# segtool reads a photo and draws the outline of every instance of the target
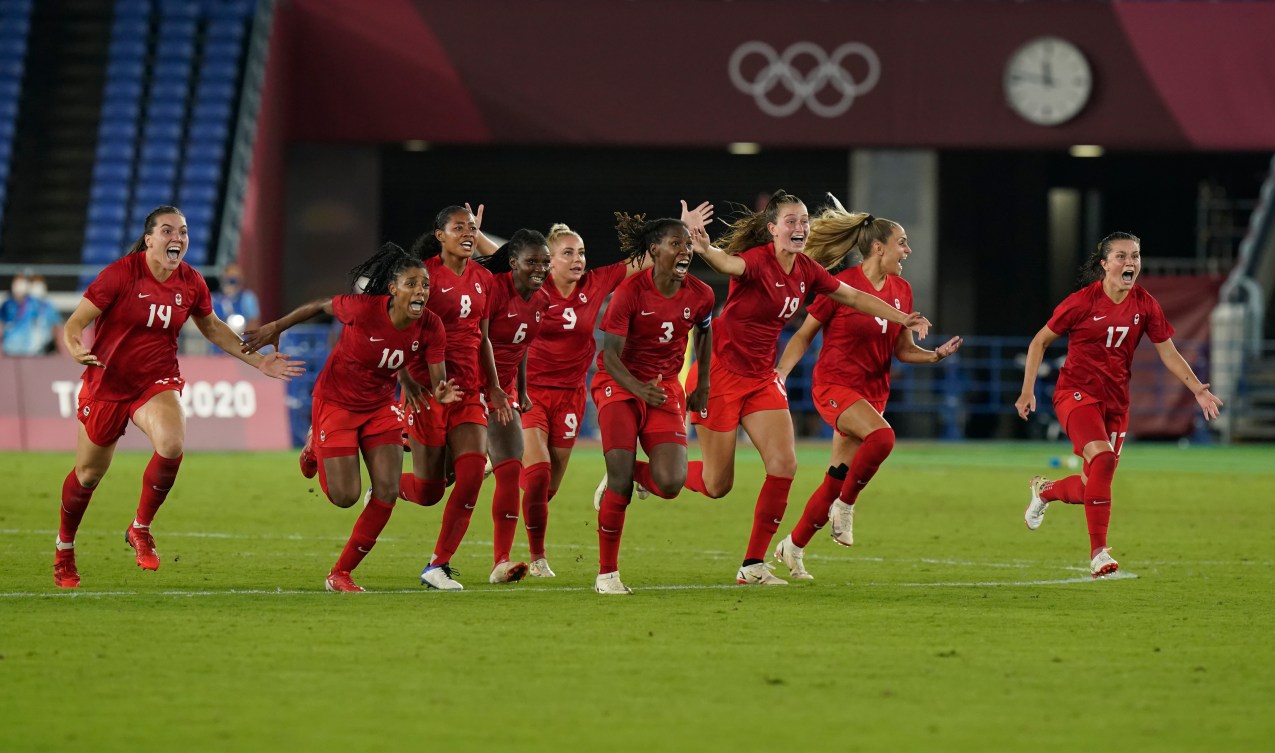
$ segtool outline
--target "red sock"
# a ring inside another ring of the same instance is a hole
[[[626,509],[631,499],[608,489],[604,492],[598,517],[599,555],[599,575],[618,571],[618,553],[624,524]]]
[[[703,480],[703,460],[693,460],[688,462],[686,482],[684,488],[697,492],[705,496],[709,496]]]
[[[480,453],[464,453],[454,459],[455,482],[445,507],[439,535],[431,561],[433,565],[447,564],[458,548],[469,525],[483,479],[486,456]]]
[[[508,560],[516,532],[519,509],[519,480],[522,470],[522,462],[518,459],[508,459],[494,466],[495,488],[493,496],[492,516],[494,527],[493,550],[494,560],[497,564]]]
[[[862,490],[874,476],[883,462],[887,459],[895,444],[895,435],[892,429],[887,427],[870,432],[856,451],[849,466],[849,472],[840,492],[839,498],[848,505],[853,505]]]
[[[334,567],[338,571],[353,571],[373,547],[393,512],[394,505],[375,498],[371,497],[356,522],[349,540],[345,546]]]
[[[525,489],[522,502],[522,509],[525,528],[527,533],[529,549],[529,559],[533,561],[545,557],[545,537],[548,515],[548,486],[550,478],[550,462],[534,463],[523,471],[522,481]]]
[[[551,501],[555,497],[558,492],[558,488],[550,488],[547,493],[547,501]]]
[[[442,499],[445,489],[445,482],[441,480],[432,480],[420,479],[412,473],[403,473],[400,478],[400,498],[424,506],[432,506]]]
[[[793,479],[774,476],[767,474],[759,495],[754,514],[754,521],[746,554],[745,560],[764,561],[768,554],[771,541],[779,526],[786,509],[789,492]]]
[[[1107,546],[1107,535],[1111,511],[1111,486],[1116,466],[1116,458],[1113,452],[1103,451],[1090,461],[1090,472],[1084,494],[1084,506],[1092,552]]]
[[[64,543],[73,543],[77,532],[94,490],[80,484],[73,468],[64,481],[61,496],[60,526],[58,535],[58,539]]]
[[[1039,497],[1046,502],[1060,501],[1069,504],[1081,504],[1084,500],[1084,484],[1079,475],[1072,475],[1059,480],[1049,482],[1044,485]]]
[[[634,470],[634,480],[655,495],[664,499],[672,499],[677,495],[670,495],[661,490],[655,483],[652,477],[649,462],[643,461],[635,461]]]
[[[791,535],[792,542],[799,547],[805,547],[817,532],[828,522],[831,505],[838,497],[848,472],[847,466],[843,464],[835,468],[830,467],[821,484],[810,497],[799,521]]]
[[[170,459],[154,453],[143,474],[141,495],[135,521],[140,526],[150,526],[156,513],[165,500],[173,485],[182,461],[182,456]]]

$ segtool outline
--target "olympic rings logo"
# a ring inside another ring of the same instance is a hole
[[[799,42],[790,46],[780,55],[768,43],[750,40],[736,48],[729,61],[729,75],[736,89],[752,96],[760,109],[771,117],[788,117],[804,105],[817,116],[828,118],[840,116],[852,106],[856,98],[872,90],[880,79],[880,61],[873,49],[860,42],[849,42],[838,46],[830,56],[817,43]],[[868,70],[863,81],[856,81],[842,63],[850,56],[861,58]],[[765,64],[751,80],[746,79],[741,68],[751,56],[760,56]],[[819,95],[830,86],[840,96],[829,104],[820,100]],[[777,101],[771,100],[771,92],[778,87],[788,91],[788,96]],[[793,64],[807,59],[815,64],[807,72]]]

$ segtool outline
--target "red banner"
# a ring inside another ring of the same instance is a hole
[[[187,415],[186,450],[276,450],[290,447],[284,382],[264,376],[232,357],[182,357],[180,364],[186,384],[180,399]],[[0,358],[0,450],[74,450],[78,423],[75,416],[82,367],[62,355],[43,358]],[[144,434],[132,424],[117,446],[122,449],[147,449],[152,447]]]

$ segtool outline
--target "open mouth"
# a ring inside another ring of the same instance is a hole
[[[180,259],[182,249],[181,249],[180,245],[172,245],[166,249],[167,258],[171,261],[176,261]]]
[[[414,299],[408,304],[409,312],[414,315],[418,315],[422,313],[425,306],[425,301],[422,299]]]
[[[681,259],[674,266],[674,270],[679,273],[684,274],[689,270],[690,263],[690,259]]]
[[[539,273],[534,273],[529,276],[529,280],[534,286],[538,286],[542,285],[546,278],[546,275]]]
[[[795,246],[799,247],[803,247],[806,237],[804,234],[796,234],[791,237],[791,241]]]
[[[1121,279],[1126,283],[1132,283],[1136,274],[1131,270],[1126,270],[1121,274]]]

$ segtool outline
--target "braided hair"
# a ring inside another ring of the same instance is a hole
[[[389,284],[394,282],[403,271],[415,267],[423,267],[423,261],[405,251],[400,246],[388,241],[372,256],[349,271],[350,279],[355,289],[370,295],[389,295]]]
[[[477,258],[476,261],[485,267],[498,273],[509,271],[511,259],[515,258],[528,251],[549,245],[545,236],[535,229],[523,228],[516,231],[507,242],[502,245],[490,256]]]
[[[1140,247],[1140,239],[1131,233],[1117,231],[1108,235],[1101,240],[1081,265],[1078,277],[1079,284],[1083,287],[1103,278],[1105,274],[1100,262],[1108,258],[1113,242],[1123,240],[1132,241]]]
[[[131,254],[145,250],[145,236],[152,234],[154,232],[158,217],[167,214],[176,214],[185,218],[184,214],[181,210],[174,206],[168,205],[161,205],[152,210],[145,218],[143,235],[131,245],[127,253]]]
[[[804,204],[800,198],[781,189],[771,195],[763,212],[751,212],[739,205],[740,214],[734,221],[729,223],[729,229],[725,235],[717,241],[717,246],[729,254],[739,254],[751,248],[770,242],[771,238],[767,225],[778,222],[780,207],[786,204]]]
[[[631,215],[621,212],[613,212],[616,219],[616,228],[620,249],[624,259],[631,265],[640,265],[648,253],[651,246],[657,244],[673,229],[685,230],[685,226],[680,220],[669,218],[646,220],[645,214]]]
[[[423,260],[439,255],[442,250],[441,244],[435,235],[435,231],[445,230],[448,222],[452,215],[458,212],[470,212],[466,208],[461,206],[452,205],[444,208],[436,215],[432,227],[416,239],[411,248],[411,255]]]

